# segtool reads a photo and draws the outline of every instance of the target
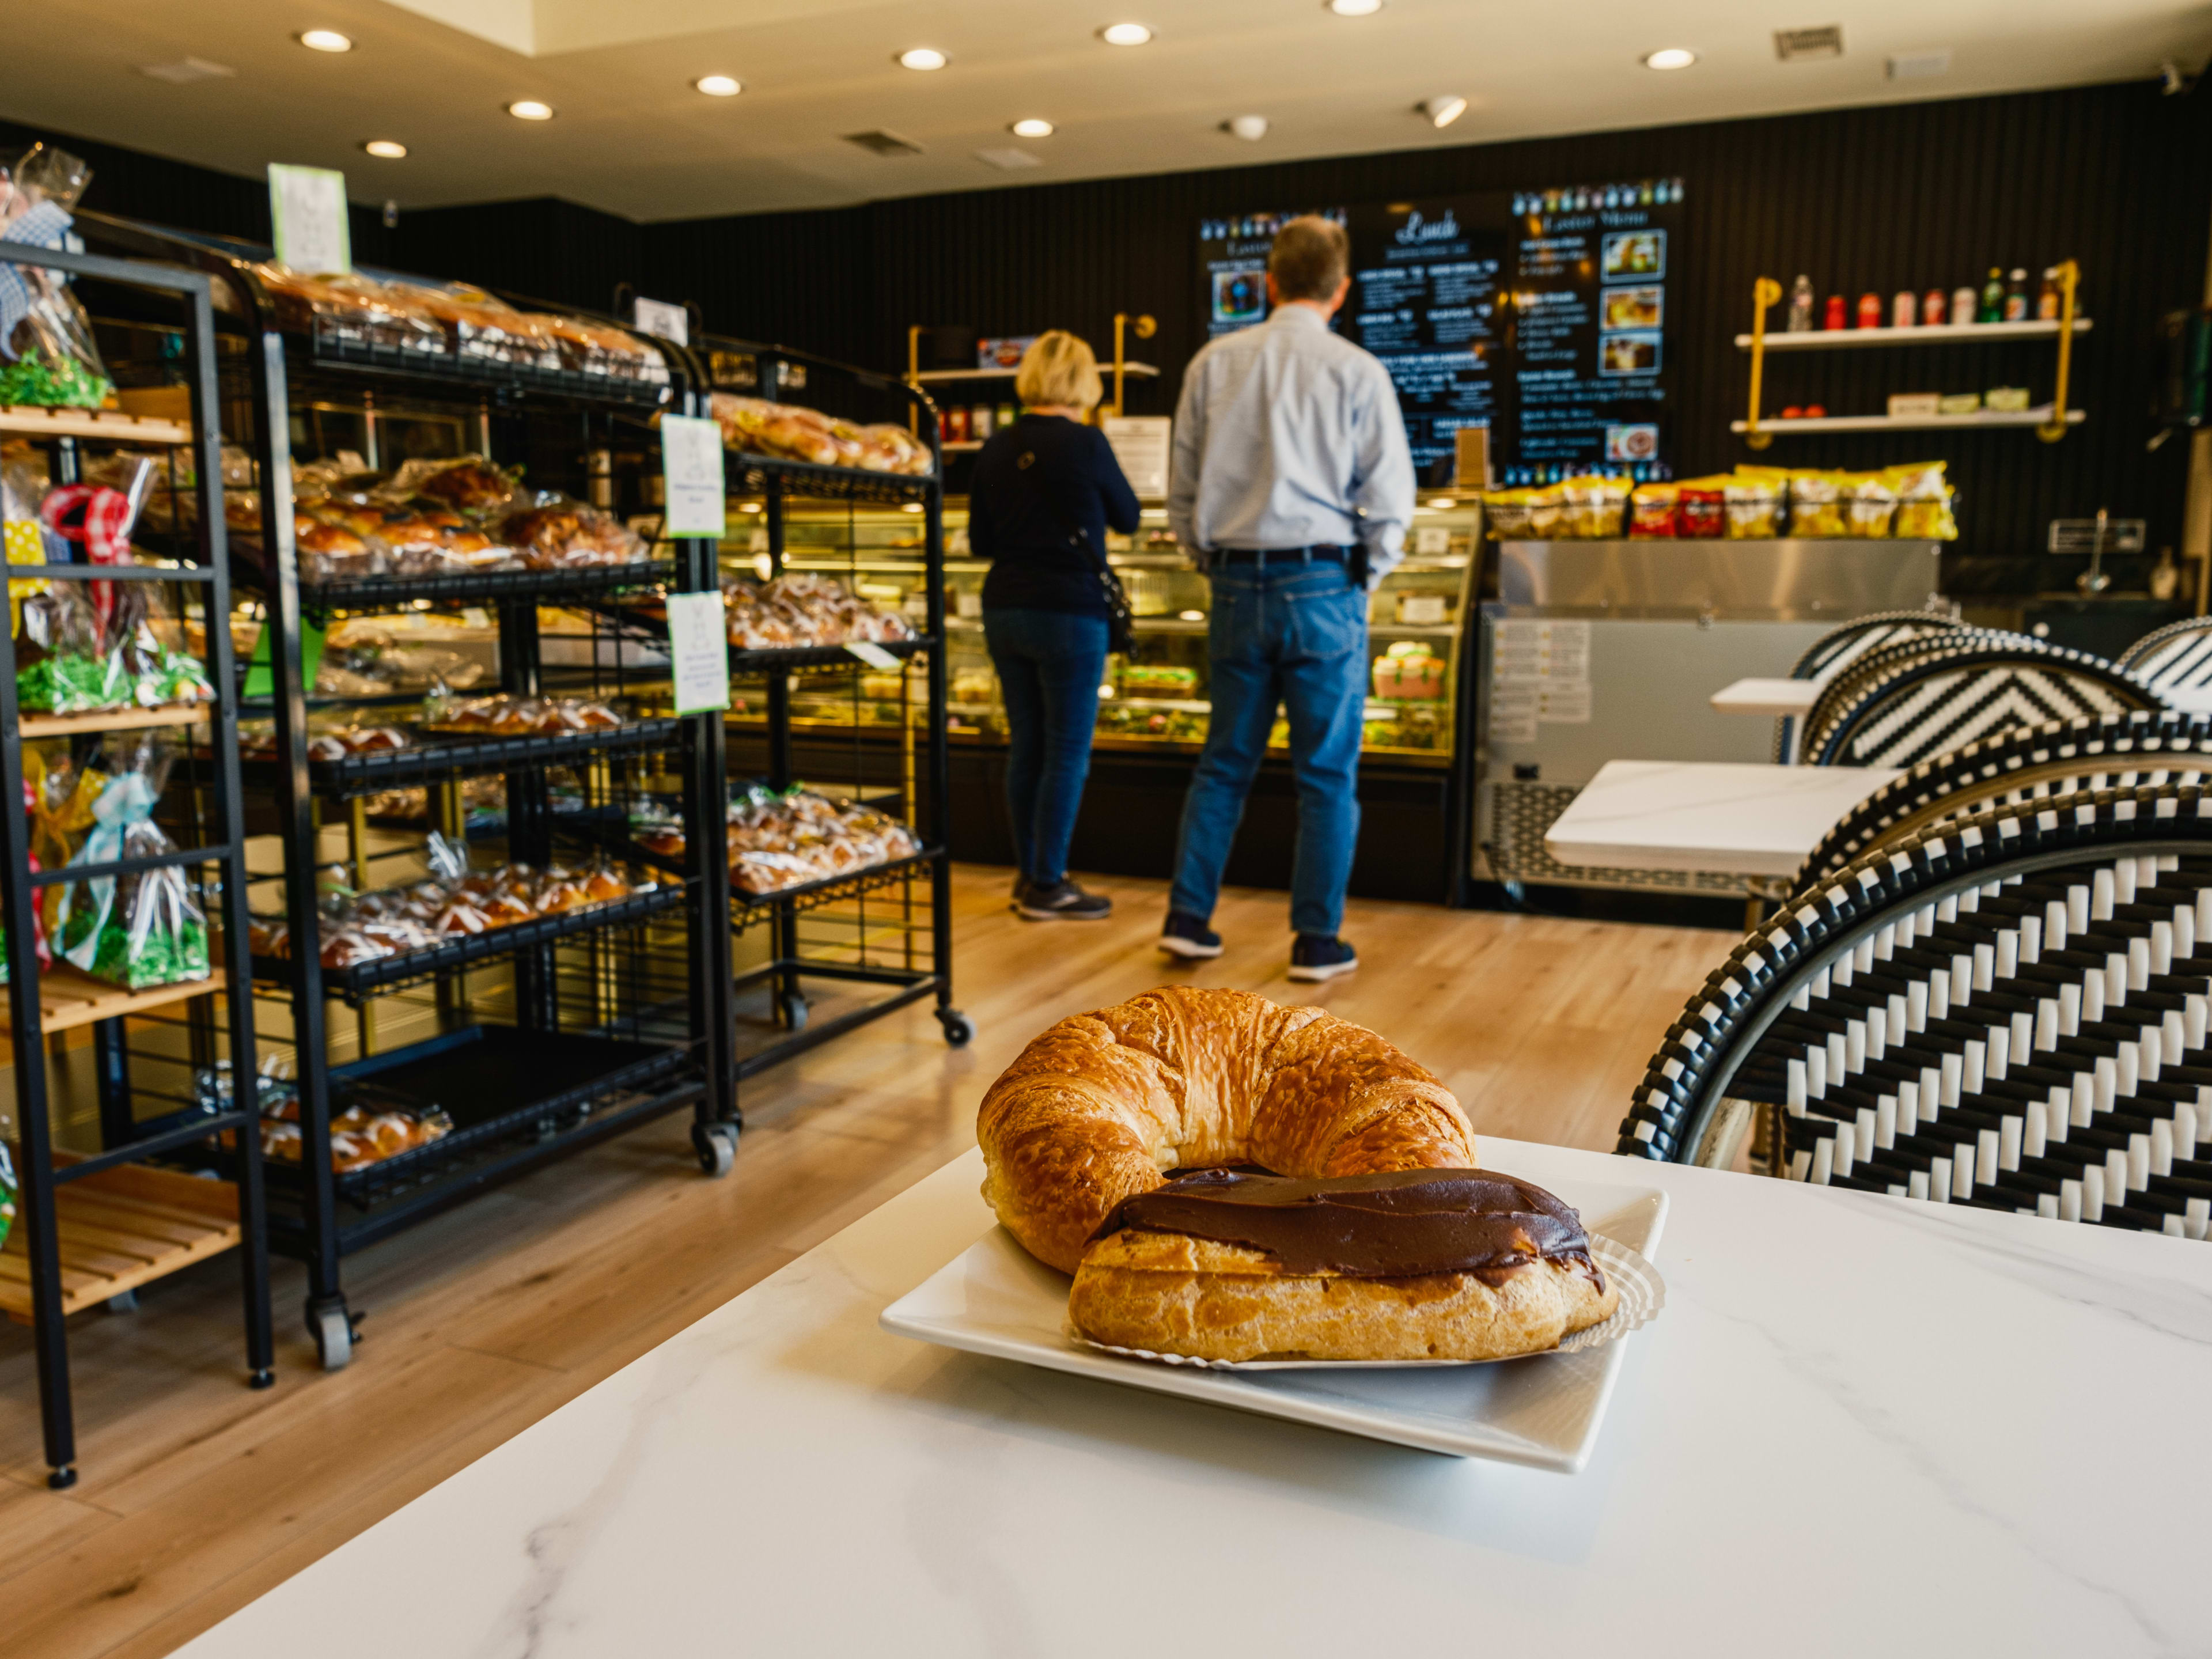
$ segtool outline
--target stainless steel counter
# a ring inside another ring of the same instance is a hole
[[[1885,539],[1671,540],[1516,541],[1498,544],[1499,600],[1508,607],[1534,607],[1548,616],[1698,617],[1801,622],[1842,621],[1875,611],[1923,608],[1938,588],[1938,542]]]

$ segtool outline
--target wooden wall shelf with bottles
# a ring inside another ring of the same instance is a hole
[[[2085,416],[2067,404],[2074,337],[2091,326],[2076,311],[2080,272],[2077,262],[2069,258],[2052,268],[2058,302],[2057,319],[1769,333],[1766,315],[1784,297],[1781,283],[1763,275],[1753,283],[1753,329],[1735,337],[1737,345],[1750,355],[1747,418],[1730,424],[1753,451],[1767,448],[1777,434],[1963,428],[2027,427],[2045,442],[2058,442]],[[1761,414],[1765,360],[1768,352],[1911,343],[1954,343],[2046,338],[2057,340],[2056,390],[2051,404],[2027,410],[1979,411],[1972,415],[1806,416],[1767,420]]]

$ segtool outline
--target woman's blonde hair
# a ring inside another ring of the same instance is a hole
[[[1024,352],[1015,381],[1016,394],[1024,406],[1064,405],[1087,411],[1102,401],[1103,390],[1095,356],[1085,341],[1065,331],[1054,330],[1039,336]]]

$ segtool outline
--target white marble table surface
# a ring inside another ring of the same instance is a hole
[[[1823,683],[1810,679],[1749,678],[1739,679],[1711,694],[1709,703],[1717,712],[1772,717],[1804,715],[1824,688]]]
[[[1485,1163],[1543,1182],[1637,1175],[1668,1188],[1666,1313],[1635,1335],[1591,1464],[1577,1477],[1437,1455],[911,1342],[879,1329],[878,1313],[994,1224],[976,1191],[980,1157],[957,1160],[416,1500],[181,1650],[207,1659],[647,1659],[647,1656],[1009,1656],[1462,1654],[1520,1650],[1613,1655],[2200,1655],[2212,1651],[2207,1504],[2212,1491],[2212,1249],[2189,1242],[1486,1139]]]
[[[2157,693],[2170,708],[2183,714],[2212,714],[2212,686],[2194,687],[2161,687]]]
[[[1617,760],[1607,763],[1547,830],[1544,845],[1552,857],[1565,865],[1788,878],[1845,811],[1900,773],[1890,769],[1796,766],[1722,762],[1679,763]]]

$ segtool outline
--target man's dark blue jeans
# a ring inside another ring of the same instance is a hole
[[[1022,608],[987,609],[984,617],[987,643],[999,677],[1011,737],[1006,786],[1019,872],[1035,886],[1049,887],[1064,879],[1066,854],[1086,780],[1100,688],[1108,652],[1108,623],[1102,616]]]
[[[1286,712],[1298,807],[1291,920],[1298,933],[1333,939],[1339,932],[1359,820],[1356,787],[1368,672],[1365,595],[1340,562],[1217,563],[1212,572],[1209,651],[1211,714],[1207,738],[1184,805],[1170,908],[1202,920],[1210,919],[1249,788],[1260,767],[1279,704]]]

